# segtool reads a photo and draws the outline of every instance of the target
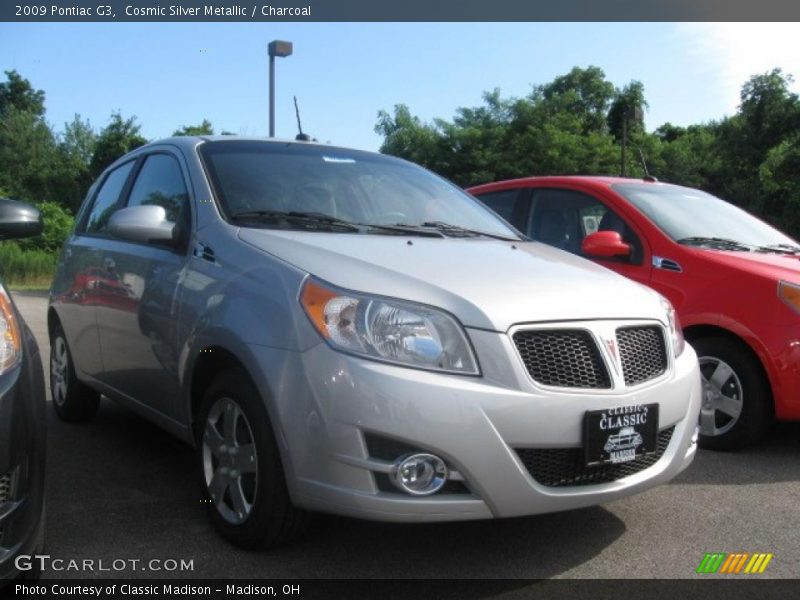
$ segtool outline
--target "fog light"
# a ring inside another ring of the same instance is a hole
[[[398,459],[393,469],[392,478],[393,483],[404,492],[414,495],[427,495],[432,494],[440,490],[447,480],[447,467],[442,459],[432,454],[415,454]]]

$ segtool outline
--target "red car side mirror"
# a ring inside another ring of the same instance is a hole
[[[600,231],[587,235],[583,240],[581,248],[583,253],[588,256],[602,258],[629,257],[631,254],[631,246],[623,241],[619,233],[615,231]]]

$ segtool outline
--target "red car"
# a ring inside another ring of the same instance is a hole
[[[481,185],[467,190],[534,240],[577,254],[648,286],[666,296],[676,308],[686,338],[697,351],[706,388],[700,419],[700,442],[705,448],[734,449],[753,443],[765,433],[772,420],[800,420],[800,243],[742,210],[702,191],[659,182],[605,177],[534,177]]]

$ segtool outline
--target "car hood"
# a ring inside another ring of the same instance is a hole
[[[243,228],[238,232],[241,240],[335,286],[366,293],[405,299],[442,308],[457,316],[465,326],[506,332],[514,324],[530,322],[598,319],[650,318],[665,321],[665,312],[655,292],[586,260],[536,242],[507,242],[475,238],[463,239],[361,234],[346,234],[264,230]]]
[[[724,265],[730,268],[773,278],[777,280],[783,279],[800,284],[800,255],[792,255],[773,253],[734,251],[726,251],[700,248],[692,249],[692,251],[717,264]]]

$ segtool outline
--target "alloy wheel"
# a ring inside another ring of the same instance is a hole
[[[703,382],[703,397],[700,414],[700,434],[707,436],[720,436],[731,430],[740,419],[743,407],[744,397],[742,384],[739,377],[730,365],[717,357],[706,356],[698,358]]]
[[[69,358],[66,343],[63,337],[59,335],[55,340],[52,348],[50,361],[51,365],[51,390],[53,402],[60,406],[63,405],[67,396],[68,374],[68,364]]]
[[[251,513],[255,504],[258,479],[258,462],[254,438],[251,426],[244,412],[236,401],[226,396],[216,400],[210,410],[204,427],[202,441],[202,451],[204,478],[207,490],[219,514],[228,522],[235,525],[243,523]]]

